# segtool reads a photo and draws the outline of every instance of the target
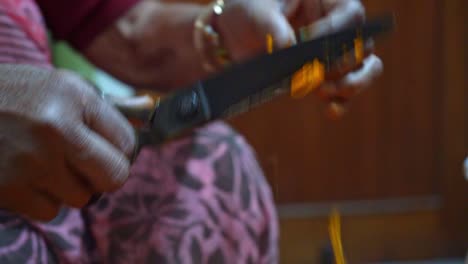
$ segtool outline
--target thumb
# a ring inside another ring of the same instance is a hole
[[[267,36],[269,36],[272,48],[269,50],[282,48],[295,43],[294,31],[286,18],[281,11],[281,5],[274,0],[258,1],[242,0],[236,1],[227,1],[224,12],[215,20],[216,27],[231,58],[236,63],[267,52]]]
[[[273,48],[274,50],[288,47],[296,43],[295,32],[288,20],[281,12],[275,12],[270,16],[270,20],[271,26],[270,33],[273,40]]]

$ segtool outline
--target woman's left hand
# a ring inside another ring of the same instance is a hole
[[[277,48],[282,48],[295,41],[294,31],[307,25],[308,35],[312,39],[324,34],[333,32],[364,20],[365,16],[365,10],[359,0],[284,0],[280,2],[273,0],[226,0],[226,10],[219,18],[219,27],[227,49],[234,61],[241,61],[260,52],[265,52],[266,35],[271,34]],[[368,42],[365,48],[365,57],[360,65],[341,65],[333,79],[327,79],[317,90],[318,95],[329,105],[328,112],[333,119],[339,117],[344,113],[345,106],[350,99],[372,83],[381,73],[383,69],[382,61],[372,53],[372,45]]]
[[[205,31],[194,31],[194,22],[211,7],[185,3],[167,3],[163,1],[145,0],[140,3],[117,22],[114,27],[100,34],[85,52],[87,56],[94,64],[123,81],[139,88],[150,89],[169,90],[184,86],[206,77],[208,73],[203,66],[208,66],[215,52],[207,52],[195,44],[194,37]],[[364,19],[364,9],[359,0],[226,0],[222,14],[216,20],[215,27],[231,60],[238,63],[266,52],[266,37],[269,33],[272,37],[274,48],[283,48],[295,42],[295,30],[303,26],[310,25],[308,35],[313,38],[342,28]],[[333,79],[328,78],[316,91],[330,107],[332,117],[338,117],[343,111],[348,101],[371,83],[381,72],[383,67],[380,59],[373,54],[370,45],[360,65],[342,65]]]
[[[361,22],[365,19],[365,9],[359,0],[284,0],[283,12],[295,29],[313,24],[309,28],[309,36],[317,37],[324,34],[336,31],[350,25]],[[345,108],[347,101],[371,84],[383,71],[383,64],[380,58],[372,53],[372,43],[367,43],[365,48],[366,56],[360,65],[345,65],[341,77],[333,80],[326,81],[317,92],[325,101],[329,103],[329,114],[335,118],[341,116]]]

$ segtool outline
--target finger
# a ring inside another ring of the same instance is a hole
[[[273,38],[274,42],[274,49],[279,49],[283,48],[288,47],[296,43],[295,33],[293,29],[285,16],[278,12],[276,12],[268,16],[268,26],[266,26],[266,34],[270,34]]]
[[[352,0],[348,1],[338,0],[329,0],[327,1],[323,0],[323,6],[326,16],[318,20],[314,23],[304,29],[307,33],[310,38],[315,38],[321,36],[325,34],[334,32],[348,26],[364,21],[365,17],[365,10],[362,4],[358,1]]]
[[[280,5],[280,8],[283,13],[286,17],[291,17],[295,15],[293,14],[299,10],[299,6],[304,2],[301,0],[281,0],[279,1]]]
[[[367,39],[364,45],[364,57],[367,57],[373,53],[374,53],[375,43],[373,39],[371,38],[369,39]]]
[[[321,0],[287,0],[282,10],[284,14],[289,20],[293,27],[297,29],[309,25],[323,16],[323,13]]]
[[[333,99],[331,98],[340,97],[345,99],[351,97],[357,94],[370,85],[383,71],[383,63],[377,56],[372,55],[364,59],[362,66],[356,69],[355,71],[342,74],[348,71],[336,74],[336,76],[327,78],[327,80],[317,91],[318,96],[322,99],[327,101]]]
[[[363,5],[360,0],[321,0],[323,12],[325,16],[329,16],[333,17],[332,24],[336,30],[344,27],[349,26],[349,23],[362,23],[365,19],[365,9]]]
[[[354,49],[350,52],[348,52],[335,61],[334,61],[330,70],[327,74],[326,79],[329,80],[336,80],[340,79],[350,72],[358,70],[363,65],[363,60],[358,60],[354,53]],[[366,42],[363,52],[363,58],[366,58],[372,55],[373,47],[373,40],[371,39]]]
[[[95,192],[103,192],[112,191],[120,187],[126,180],[129,174],[130,164],[126,156],[118,149],[107,141],[102,137],[86,127],[82,125],[70,132],[69,142],[69,146],[66,151],[67,162],[72,169],[84,177],[86,182],[91,186]]]
[[[279,3],[274,0],[268,1],[226,1],[225,11],[217,21],[217,27],[220,35],[227,50],[229,51],[231,59],[236,62],[241,62],[259,54],[268,52],[267,44],[267,36],[273,37],[273,49],[279,49],[295,43],[295,37],[293,29],[287,20],[281,12]]]
[[[92,130],[111,143],[119,150],[126,154],[128,158],[132,155],[136,142],[134,131],[130,124],[117,110],[108,103],[95,96],[93,96],[89,103],[86,104],[84,114],[85,124]]]
[[[62,95],[65,99],[74,98],[69,104],[75,104],[79,101],[79,114],[79,118],[83,118],[86,125],[123,152],[129,155],[132,154],[135,141],[134,134],[130,125],[118,111],[99,96],[96,92],[96,88],[85,82],[77,75],[69,71],[64,70],[56,71],[56,78],[64,84],[60,87],[68,87],[61,90]],[[69,130],[66,123],[60,125],[65,131]],[[62,115],[57,118],[63,120]],[[75,105],[70,105],[70,107],[78,107]],[[74,114],[78,111],[73,111]],[[80,100],[75,99],[80,98]]]
[[[118,110],[130,123],[133,127],[138,128],[145,126],[153,111],[156,106],[156,102],[160,99],[154,99],[148,95],[143,96],[123,98],[108,98],[109,102],[111,102]]]
[[[337,82],[337,96],[348,98],[355,95],[371,85],[370,84],[383,72],[383,64],[380,58],[374,55],[370,55],[370,56],[364,59],[363,62],[362,67],[356,71],[348,73],[341,81]]]
[[[71,207],[80,208],[84,207],[94,192],[85,180],[85,178],[77,172],[73,172],[73,168],[68,168],[62,167],[61,169],[54,172],[48,172],[53,173],[53,177],[44,177],[44,181],[36,182],[36,188],[40,190],[49,194],[55,199]]]
[[[41,149],[42,156],[36,159],[32,158],[25,162],[27,170],[21,173],[24,175],[35,175],[30,180],[29,184],[35,188],[49,194],[54,199],[73,207],[81,208],[88,200],[92,193],[92,189],[88,187],[82,176],[73,172],[73,171],[66,167],[65,152],[66,140],[62,133],[54,127],[47,124],[36,127],[33,131],[38,138],[45,143]]]
[[[60,208],[60,203],[48,195],[27,186],[10,186],[6,187],[0,187],[0,191],[2,194],[2,198],[0,202],[0,207],[26,216],[36,220],[45,221],[50,221],[58,215]]]

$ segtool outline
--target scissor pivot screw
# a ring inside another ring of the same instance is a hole
[[[199,100],[198,96],[196,92],[192,91],[192,92],[183,96],[182,97],[179,101],[178,112],[178,116],[182,119],[187,119],[191,118],[197,114],[198,110]]]

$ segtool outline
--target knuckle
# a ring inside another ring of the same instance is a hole
[[[76,74],[68,70],[62,69],[59,69],[54,72],[56,79],[61,80],[67,82],[74,82],[81,79]]]
[[[60,69],[55,71],[53,75],[53,79],[59,84],[57,88],[63,93],[71,94],[77,96],[85,97],[93,94],[97,95],[92,85],[78,75],[72,72],[67,70]]]
[[[75,78],[77,78],[73,73],[66,70],[60,69],[58,70],[56,70],[53,74],[53,79],[61,86],[58,88],[63,88],[65,85],[67,90],[77,88],[72,84],[75,82]]]

